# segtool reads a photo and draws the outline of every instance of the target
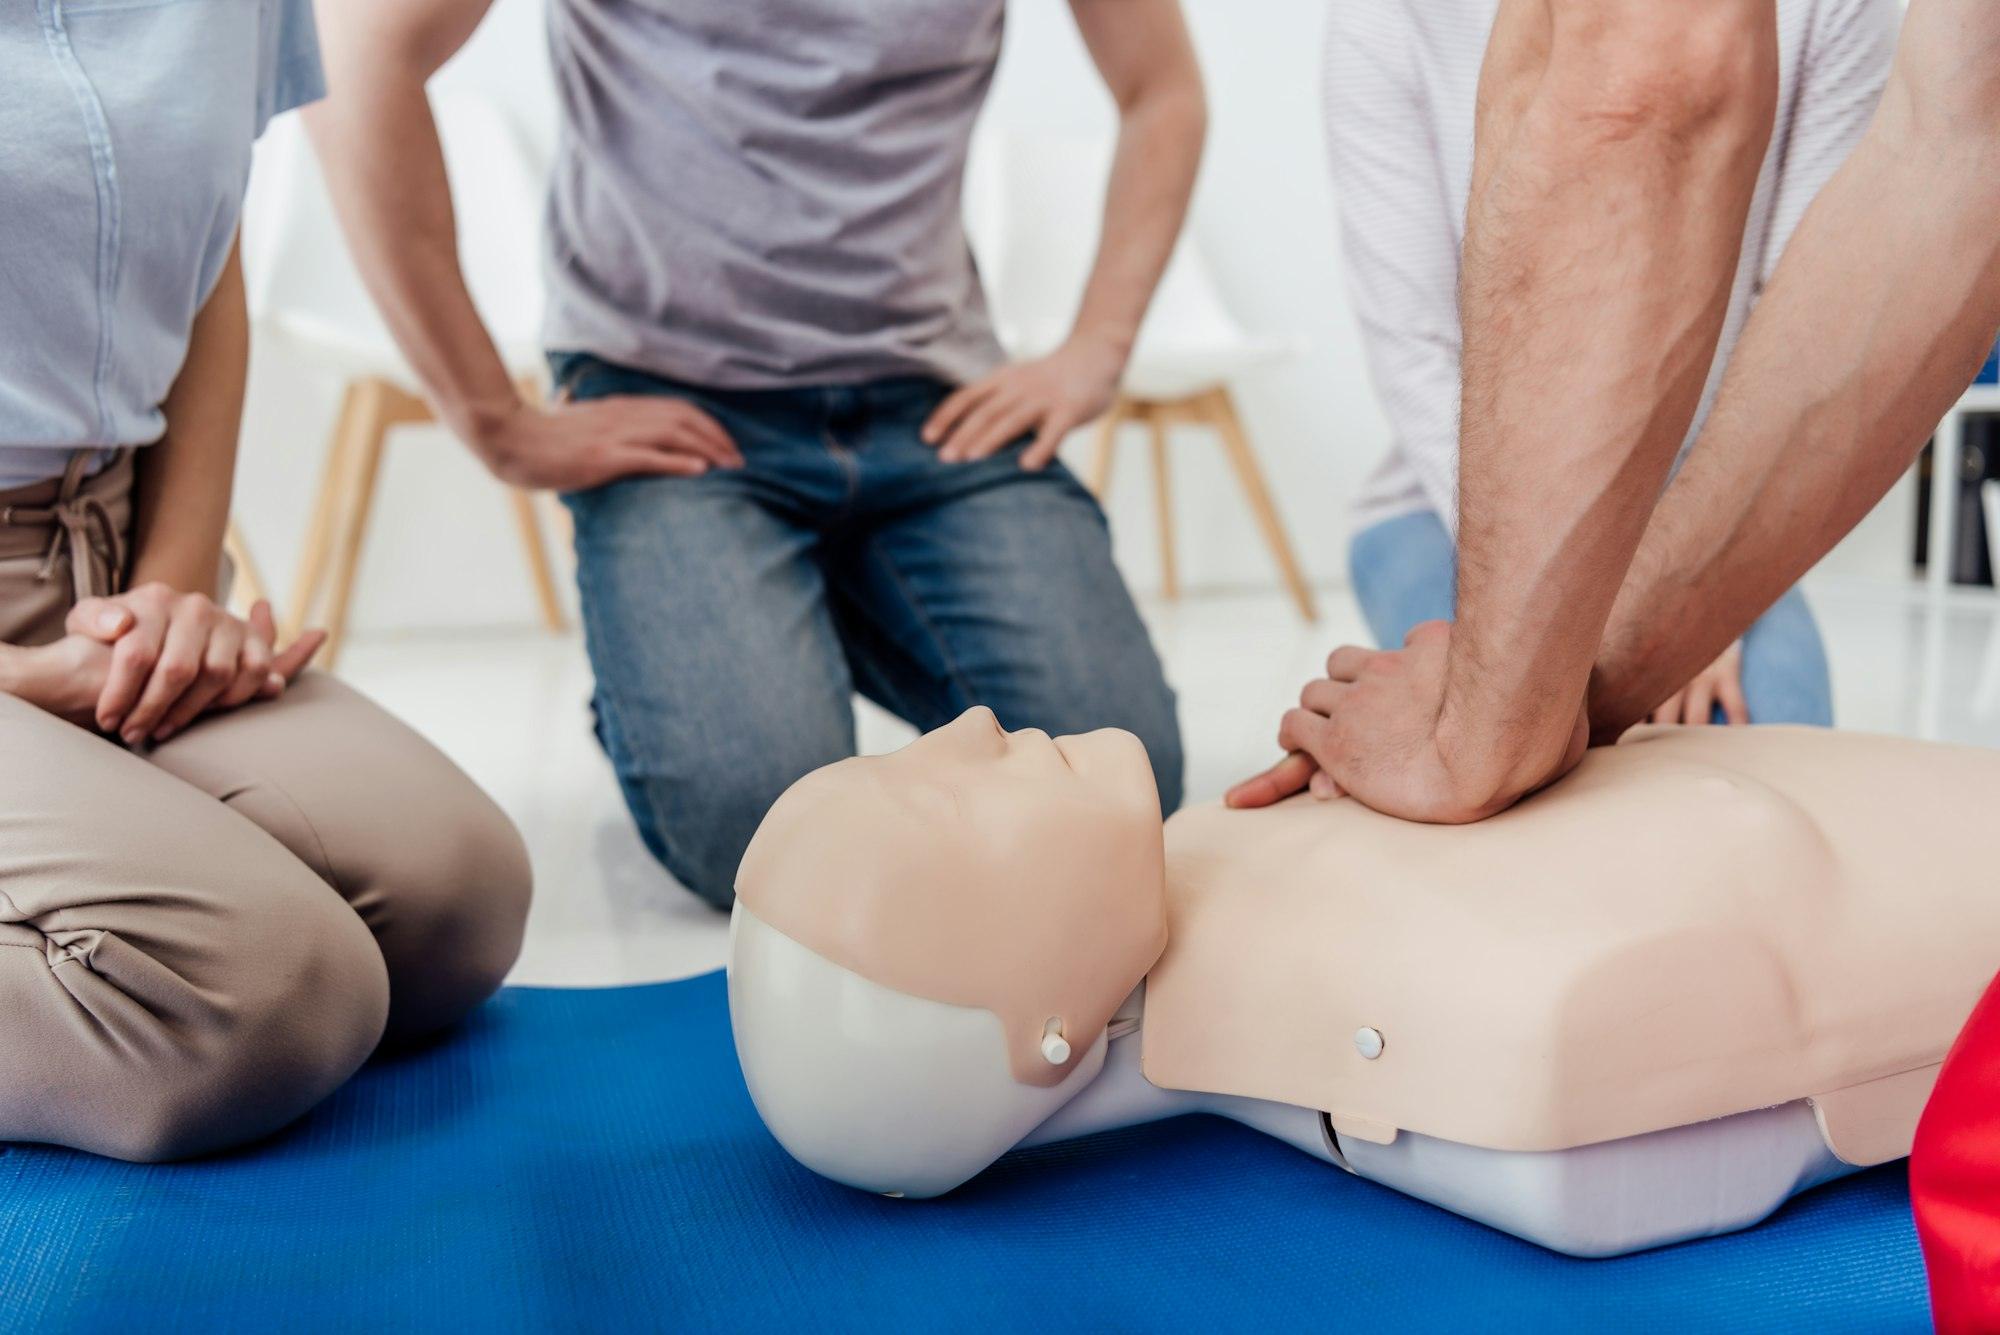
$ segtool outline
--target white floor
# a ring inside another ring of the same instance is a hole
[[[627,819],[613,780],[588,728],[590,674],[577,638],[516,631],[435,639],[393,638],[355,641],[342,665],[343,674],[431,737],[494,795],[519,824],[533,853],[538,896],[515,982],[588,987],[672,979],[721,966],[727,920],[680,889],[645,853]],[[1834,662],[1838,717],[1844,727],[2000,746],[2000,599],[1968,592],[1938,604],[1916,586],[1823,581],[1808,586]],[[1276,718],[1335,644],[1364,637],[1345,589],[1325,590],[1323,622],[1305,627],[1277,594],[1213,594],[1145,608],[1180,701],[1187,746],[1189,801],[1206,801],[1272,757]],[[867,750],[892,749],[910,735],[896,720],[863,705],[860,736]]]

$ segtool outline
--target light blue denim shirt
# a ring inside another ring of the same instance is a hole
[[[149,445],[165,431],[160,406],[184,362],[194,318],[221,274],[237,229],[255,140],[271,117],[323,93],[310,0],[5,0],[0,5],[0,491],[57,476],[74,448]]]

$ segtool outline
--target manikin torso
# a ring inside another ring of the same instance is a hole
[[[1296,800],[1262,812],[1190,809],[1160,831],[1141,752],[1114,733],[1060,741],[1002,732],[982,710],[892,756],[845,762],[809,778],[771,814],[744,864],[730,975],[733,1024],[753,1098],[780,1141],[807,1165],[856,1187],[914,1196],[947,1191],[1009,1148],[1196,1110],[1234,1117],[1338,1165],[1565,1251],[1604,1254],[1744,1226],[1817,1181],[1904,1154],[1937,1063],[2000,955],[2000,901],[1982,817],[2000,786],[2000,753],[1791,729],[1670,729],[1594,753],[1564,782],[1490,822],[1461,828],[1408,825],[1346,802]]]

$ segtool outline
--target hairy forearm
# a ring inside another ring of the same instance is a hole
[[[1770,8],[1753,0],[1702,0],[1691,7],[1614,3],[1591,5],[1508,4],[1497,27],[1482,84],[1476,167],[1460,291],[1464,331],[1458,612],[1438,733],[1476,783],[1516,790],[1559,760],[1572,732],[1612,601],[1695,410],[1713,359],[1776,97],[1776,34]]]
[[[249,356],[249,327],[240,255],[233,249],[216,286],[195,320],[185,362],[162,406],[167,428],[161,441],[136,452],[132,556],[127,578],[132,586],[156,581],[187,592],[215,595],[230,507]]]
[[[1073,336],[1104,339],[1128,353],[1182,227],[1200,155],[1205,125],[1205,114],[1198,86],[1191,97],[1171,94],[1134,107],[1123,116],[1105,202],[1101,243],[1074,323]]]
[[[1612,740],[1751,624],[1884,496],[1977,369],[2000,325],[2000,162],[2000,98],[1988,108],[1930,109],[1916,96],[1919,81],[1949,81],[1906,54],[1868,133],[1804,218],[1745,332],[1695,451],[1658,508],[1614,607],[1592,680],[1591,717],[1597,740]],[[1916,0],[1911,25],[1936,16],[1949,5]],[[1986,60],[2000,58],[1989,39]]]
[[[1085,0],[1078,8],[1079,23],[1119,106],[1119,130],[1104,204],[1100,240],[1070,337],[1102,341],[1127,356],[1184,223],[1206,133],[1206,106],[1200,75],[1179,9],[1174,0],[1148,0],[1139,6]]]
[[[485,8],[485,0],[344,0],[320,6],[330,97],[306,111],[306,121],[355,262],[385,321],[440,415],[462,437],[477,444],[485,426],[513,409],[519,401],[501,356],[476,309],[460,267],[455,216],[441,143],[424,87],[429,76],[469,35]]]

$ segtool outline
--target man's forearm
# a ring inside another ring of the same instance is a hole
[[[1665,7],[1647,0],[1511,0],[1503,6],[1482,78],[1476,164],[1460,290],[1465,342],[1461,429],[1459,602],[1438,729],[1439,748],[1471,785],[1515,794],[1546,776],[1565,754],[1612,601],[1697,405],[1714,356],[1776,98],[1776,30],[1771,0],[1705,0]]]
[[[468,37],[487,7],[487,0],[340,0],[319,5],[330,97],[305,111],[306,121],[353,255],[373,299],[437,410],[458,435],[477,445],[486,426],[518,405],[518,392],[476,309],[460,268],[455,219],[443,152],[424,86],[431,73]]]
[[[216,595],[242,417],[249,350],[248,313],[239,251],[233,247],[219,279],[194,322],[186,358],[162,406],[167,428],[162,441],[136,452],[132,557],[127,579],[134,586],[158,581],[185,592]]]
[[[1590,715],[1597,740],[1612,740],[1756,619],[1879,501],[1974,374],[2000,324],[2000,180],[2000,12],[1987,0],[1914,0],[1894,75],[1866,135],[1799,226],[1734,355],[1714,411],[1690,460],[1659,506],[1618,597],[1593,676]]]
[[[1126,356],[1182,229],[1206,134],[1206,105],[1199,72],[1176,0],[1149,0],[1136,6],[1127,1],[1083,0],[1075,6],[1080,29],[1119,108],[1119,130],[1104,203],[1100,242],[1072,330],[1072,337],[1101,340]]]

